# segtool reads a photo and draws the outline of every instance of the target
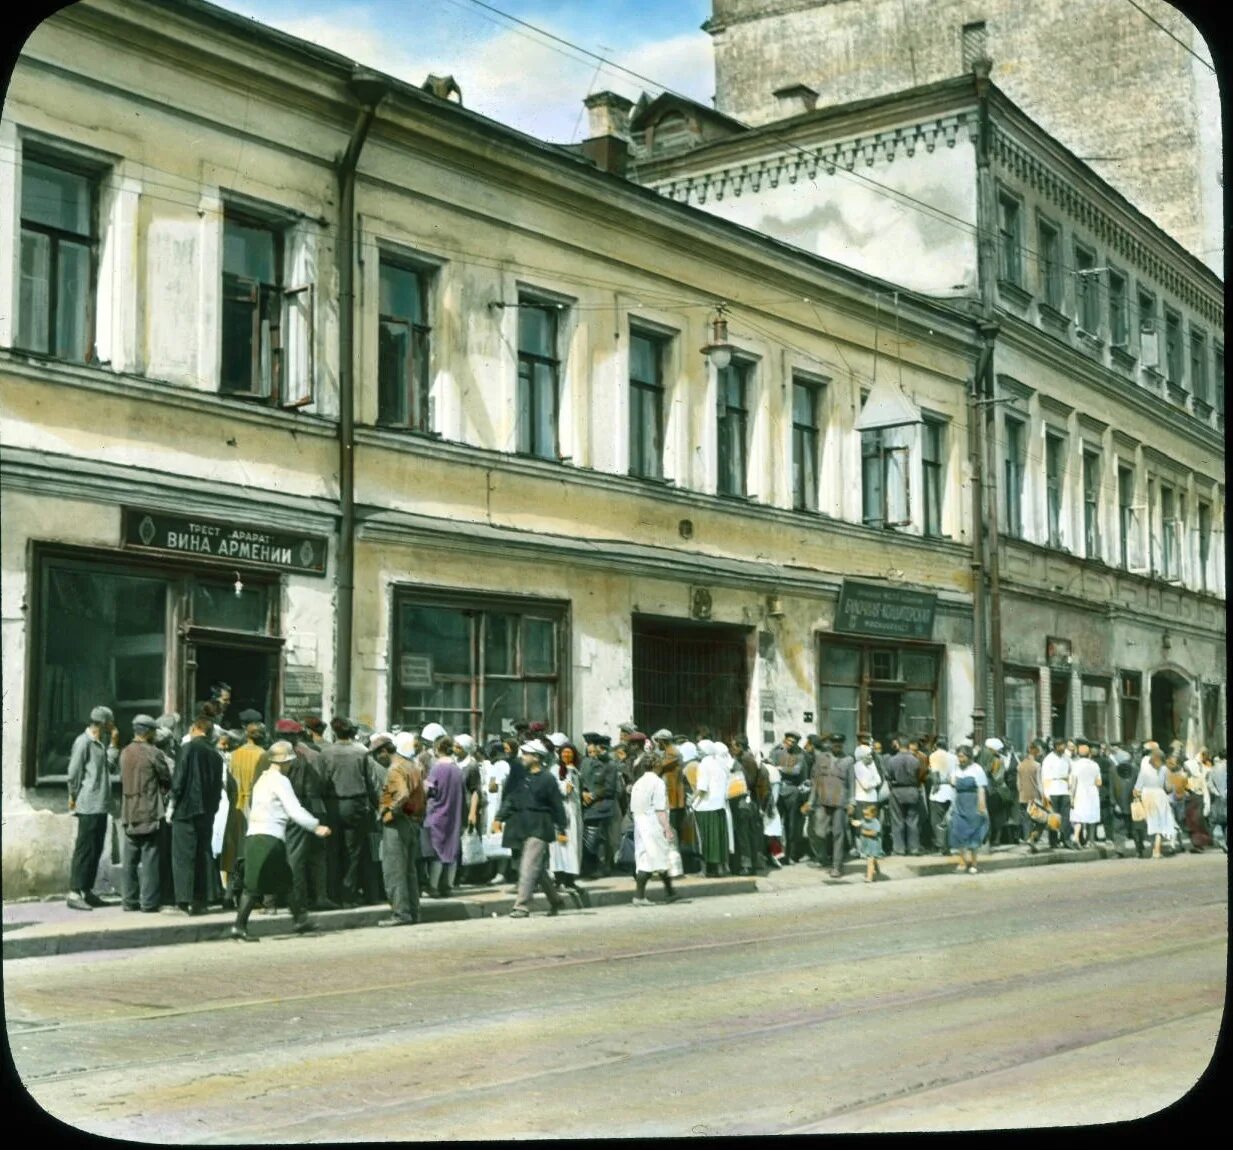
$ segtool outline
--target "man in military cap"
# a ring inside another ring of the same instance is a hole
[[[783,823],[783,864],[789,864],[798,861],[802,847],[802,820],[800,810],[802,803],[802,789],[807,786],[809,761],[802,746],[799,732],[790,731],[785,733],[782,743],[773,748],[770,757],[771,763],[780,770],[779,796],[777,805]]]
[[[621,784],[619,771],[608,750],[611,741],[608,735],[597,732],[587,732],[583,737],[587,752],[580,765],[579,782],[581,794],[583,827],[582,878],[605,877],[611,873],[614,856],[612,844],[612,823],[619,821],[619,806],[618,797]]]
[[[829,851],[831,861],[830,874],[834,879],[842,876],[847,819],[847,807],[854,794],[854,758],[844,753],[844,735],[837,733],[831,735],[830,750],[815,750],[810,793],[803,810],[810,820],[809,831],[818,865],[824,865]]]

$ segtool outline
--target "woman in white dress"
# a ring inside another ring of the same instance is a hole
[[[482,838],[486,857],[497,865],[497,872],[489,881],[493,883],[503,882],[502,868],[507,865],[511,855],[510,849],[502,845],[502,832],[493,833],[491,828],[497,812],[501,806],[506,781],[510,771],[509,763],[504,756],[501,741],[493,740],[485,748],[486,761],[481,764],[481,778],[486,797],[485,820],[486,825],[483,829]]]
[[[1101,821],[1099,786],[1103,786],[1099,767],[1090,757],[1090,746],[1081,740],[1077,746],[1077,756],[1072,760],[1070,779],[1071,802],[1070,819],[1073,829],[1073,842],[1075,846],[1090,845],[1095,841],[1095,828]]]
[[[576,889],[576,879],[581,870],[582,819],[577,750],[564,734],[555,733],[549,737],[556,751],[557,761],[552,769],[557,778],[566,815],[568,841],[564,844],[553,842],[549,844],[549,869],[553,874],[557,886]]]
[[[766,852],[772,864],[778,868],[782,867],[781,859],[784,852],[782,840],[784,834],[782,817],[778,805],[781,781],[781,771],[772,763],[765,764],[770,784],[770,793],[766,809],[762,813],[763,833],[766,840]]]
[[[630,812],[633,816],[634,834],[636,894],[632,904],[641,907],[652,905],[646,897],[646,885],[652,874],[658,874],[664,884],[667,902],[678,901],[669,872],[670,863],[669,852],[673,844],[667,808],[667,788],[656,769],[645,772],[635,783],[630,794]]]
[[[1147,827],[1147,834],[1154,838],[1152,858],[1162,858],[1162,842],[1163,838],[1174,839],[1177,830],[1171,807],[1163,785],[1163,757],[1158,749],[1152,749],[1142,765],[1132,795],[1143,803]]]

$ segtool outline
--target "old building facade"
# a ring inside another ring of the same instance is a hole
[[[758,126],[783,118],[794,87],[808,86],[819,109],[877,98],[940,81],[967,71],[976,55],[985,52],[995,61],[994,81],[1027,114],[1214,270],[1223,269],[1222,141],[1219,91],[1211,54],[1197,28],[1166,0],[1084,0],[1080,4],[1053,0],[733,0],[714,0],[708,25],[715,52],[717,110],[740,121]]]
[[[266,715],[344,708],[375,729],[432,718],[484,735],[526,716],[565,728],[708,724],[764,743],[787,726],[968,731],[973,701],[966,387],[980,348],[971,319],[948,305],[901,291],[891,326],[891,285],[670,200],[427,93],[203,3],[85,0],[45,22],[23,48],[0,122],[0,497],[2,504],[4,890],[7,896],[64,889],[72,835],[64,785],[68,746],[98,702],[114,708],[125,739],[135,712],[191,711],[218,679]],[[853,428],[866,391],[892,378],[932,425],[872,444]],[[726,305],[728,340],[714,347],[718,305]]]

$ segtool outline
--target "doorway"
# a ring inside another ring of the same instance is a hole
[[[1050,689],[1051,711],[1051,726],[1050,730],[1052,738],[1069,738],[1073,733],[1070,728],[1069,703],[1070,699],[1071,673],[1054,670],[1051,675]]]
[[[885,748],[889,748],[888,738],[902,729],[903,692],[899,691],[879,690],[871,690],[869,695],[870,703],[869,711],[870,719],[869,731],[875,740],[881,741]]]
[[[194,717],[202,702],[209,699],[211,686],[220,681],[230,684],[232,690],[231,699],[219,723],[228,730],[240,727],[239,714],[250,709],[259,712],[268,727],[273,724],[277,663],[276,652],[258,647],[196,643],[190,645],[196,661],[191,678],[191,712]]]
[[[1172,671],[1162,670],[1152,675],[1150,697],[1151,719],[1151,736],[1166,753],[1173,740],[1187,741],[1186,718],[1189,708],[1190,684],[1184,677]]]

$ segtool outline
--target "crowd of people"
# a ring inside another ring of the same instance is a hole
[[[685,874],[758,874],[809,860],[839,878],[848,853],[865,861],[865,882],[877,881],[880,857],[930,851],[955,858],[957,872],[976,872],[980,851],[1018,842],[1026,851],[1078,849],[1102,840],[1111,851],[1159,858],[1179,850],[1227,849],[1227,778],[1224,752],[1184,755],[1180,744],[1129,749],[1075,738],[1033,743],[1020,755],[996,737],[949,747],[945,738],[859,735],[850,751],[842,734],[788,734],[766,755],[755,754],[744,737],[714,738],[710,729],[645,734],[624,723],[615,738],[593,730],[576,742],[542,722],[517,721],[510,732],[483,742],[431,722],[419,729],[369,733],[341,715],[326,724],[319,713],[279,718],[269,727],[257,711],[240,712],[238,727],[228,728],[230,688],[218,683],[184,735],[176,715],[134,717],[131,741],[122,748],[111,711],[97,706],[69,758],[69,802],[78,822],[68,905],[81,911],[104,905],[93,889],[111,815],[123,831],[122,904],[125,911],[202,914],[212,905],[236,910],[233,937],[248,941],[251,914],[288,906],[297,932],[314,929],[309,910],[389,903],[382,927],[418,923],[421,898],[448,898],[459,885],[511,884],[517,889],[511,917],[527,917],[537,888],[548,899],[548,914],[588,903],[583,882],[618,872],[633,875],[636,906],[650,905],[646,885],[658,875],[668,903],[681,899],[673,880]],[[118,771],[122,795],[115,803],[112,784]]]

